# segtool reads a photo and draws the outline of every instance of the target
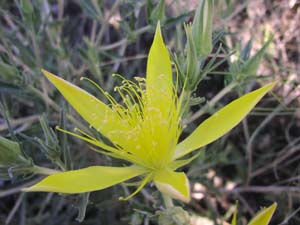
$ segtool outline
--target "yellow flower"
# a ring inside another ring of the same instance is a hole
[[[128,161],[132,165],[125,167],[94,166],[76,170],[56,173],[47,177],[40,182],[24,190],[27,191],[36,191],[70,193],[79,193],[100,190],[135,177],[141,177],[140,185],[135,192],[126,198],[131,197],[144,187],[148,182],[153,181],[160,192],[187,203],[190,199],[189,181],[184,172],[175,172],[175,170],[191,161],[194,157],[182,159],[186,155],[216,140],[238,124],[257,103],[276,83],[271,83],[261,88],[247,94],[232,102],[210,117],[197,127],[193,133],[183,141],[178,144],[179,137],[182,131],[181,121],[182,105],[182,94],[177,98],[177,84],[173,85],[172,68],[169,53],[163,41],[159,24],[156,31],[153,43],[148,56],[146,79],[137,78],[137,83],[122,78],[122,85],[115,88],[123,100],[122,104],[117,103],[112,96],[97,86],[110,102],[106,104],[85,91],[74,85],[44,70],[42,72],[63,95],[79,114],[95,129],[108,139],[110,143],[99,140],[84,133],[79,134],[64,131],[100,148],[99,152],[110,156]]]

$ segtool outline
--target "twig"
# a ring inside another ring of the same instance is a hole
[[[116,63],[120,63],[129,61],[139,59],[143,59],[147,57],[147,55],[145,54],[141,54],[133,56],[128,56],[122,59],[116,59],[109,61],[105,61],[107,62],[100,63],[100,66],[103,66],[112,65]]]
[[[10,223],[15,214],[20,206],[24,197],[25,193],[21,193],[18,198],[14,206],[7,217],[5,221],[5,223],[6,225]]]
[[[241,187],[235,188],[231,190],[221,190],[221,193],[227,193],[231,194],[242,193],[263,193],[267,193],[280,194],[284,192],[288,193],[292,192],[296,193],[300,193],[300,187],[284,186],[244,186],[246,187]]]
[[[287,216],[285,218],[279,225],[289,224],[288,223],[288,221],[293,217],[300,211],[300,207],[298,207],[294,212]]]
[[[256,177],[257,176],[267,171],[267,170],[272,168],[281,163],[286,159],[296,152],[300,150],[300,146],[295,147],[293,146],[292,146],[289,151],[285,151],[286,153],[280,157],[273,161],[274,162],[266,165],[266,166],[256,170],[256,171],[251,173],[250,176],[250,178]]]
[[[248,144],[247,142],[246,150],[248,159],[247,178],[247,182],[245,183],[249,184],[252,177],[253,177],[252,173],[253,163],[253,147],[255,140],[264,127],[276,116],[278,112],[279,112],[286,107],[285,106],[289,104],[291,102],[299,96],[293,95],[288,96],[290,97],[285,98],[285,102],[277,106],[272,113],[269,114],[259,125],[253,133],[250,138]]]
[[[24,188],[32,185],[38,182],[41,179],[35,179],[16,187],[7,189],[7,190],[0,191],[0,198],[8,196],[19,192]]]
[[[184,124],[188,124],[194,121],[203,115],[208,109],[212,107],[218,102],[228,93],[235,87],[237,86],[237,83],[235,82],[233,82],[231,83],[220,91],[217,95],[215,95],[213,99],[209,102],[201,109],[191,116]]]
[[[246,8],[249,3],[249,0],[246,0],[244,3],[237,7],[235,11],[227,17],[219,21],[218,20],[219,24],[216,24],[215,29],[217,29],[221,27],[226,25],[231,20],[236,16],[240,14],[240,12],[241,12]]]
[[[108,50],[116,48],[130,41],[126,38],[125,38],[121,40],[111,44],[103,46],[99,48],[100,52],[102,50]],[[152,26],[150,25],[148,25],[139,29],[134,32],[134,35],[139,35],[144,33],[150,30]]]
[[[11,119],[10,122],[11,126],[14,127],[21,125],[25,124],[23,123],[31,124],[39,120],[40,115],[31,115],[31,116],[15,119]],[[0,131],[3,131],[8,129],[8,125],[6,124],[0,124]]]
[[[300,187],[292,186],[275,186],[269,185],[271,186],[247,186],[237,187],[233,189],[228,190],[230,189],[221,188],[217,190],[222,194],[230,194],[249,193],[270,193],[274,194],[289,193],[293,192],[294,193],[300,193]],[[193,193],[200,193],[204,194],[211,193],[210,189],[206,191],[196,191]]]

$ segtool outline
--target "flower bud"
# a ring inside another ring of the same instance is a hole
[[[172,207],[167,209],[163,211],[158,211],[157,214],[159,215],[158,220],[158,224],[161,225],[185,225],[190,224],[190,218],[188,213],[180,207]]]
[[[0,136],[0,168],[7,167],[16,166],[20,164],[26,164],[29,162],[26,158],[21,151],[19,144],[16,142],[12,141]]]
[[[185,25],[185,30],[187,38],[187,47],[186,68],[187,84],[186,82],[187,89],[193,91],[197,86],[203,77],[201,75],[200,77],[199,64],[197,57],[197,52],[192,34],[192,27],[189,25]]]
[[[214,0],[200,0],[200,2],[196,11],[192,27],[194,40],[197,51],[197,55],[200,56],[206,56],[211,53],[213,47],[212,40],[212,28],[213,12],[213,8]]]
[[[22,152],[20,146],[17,142],[12,141],[0,136],[0,179],[5,179],[3,180],[9,179],[13,176],[15,175],[28,173],[28,168],[32,168],[32,161],[26,157],[25,156]]]

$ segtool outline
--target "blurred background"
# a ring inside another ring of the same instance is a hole
[[[162,207],[159,195],[153,187],[148,186],[135,197],[125,202],[117,200],[119,196],[127,195],[133,188],[123,184],[101,191],[79,195],[64,195],[48,193],[22,193],[20,189],[34,183],[42,177],[34,174],[34,165],[65,170],[80,168],[90,165],[123,165],[124,162],[109,158],[91,151],[85,142],[54,130],[57,125],[70,131],[77,127],[87,130],[88,126],[55,89],[41,74],[40,69],[44,68],[99,96],[97,89],[88,82],[80,81],[81,76],[89,77],[118,99],[113,90],[120,81],[111,76],[114,72],[130,79],[136,76],[145,77],[147,55],[154,33],[157,21],[161,20],[165,42],[173,56],[184,56],[186,39],[183,23],[192,23],[199,0],[169,0],[165,1],[135,0],[56,0],[0,0],[0,131],[1,135],[0,154],[0,224],[43,225],[77,224],[85,218],[82,224],[139,225],[157,224],[157,213]],[[187,126],[182,137],[188,134],[202,121],[218,109],[239,96],[271,81],[278,80],[276,88],[261,101],[245,120],[229,133],[204,149],[202,154],[184,169],[190,178],[193,198],[189,205],[176,202],[192,215],[194,224],[223,224],[231,218],[237,200],[240,224],[244,224],[262,207],[277,201],[278,207],[271,224],[300,224],[300,164],[300,110],[299,106],[300,94],[299,80],[300,72],[300,0],[214,0],[213,32],[214,46],[212,53],[202,60],[205,75],[194,91],[195,103],[187,114],[185,120]],[[254,66],[250,72],[244,70],[244,62],[254,57],[260,63]]]

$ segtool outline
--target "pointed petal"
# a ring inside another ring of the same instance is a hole
[[[184,202],[189,202],[190,200],[190,190],[188,178],[186,177],[185,173],[181,172],[175,172],[170,169],[164,169],[164,170],[157,172],[154,177],[154,182],[159,191],[175,199],[178,199]]]
[[[153,42],[148,55],[146,81],[146,90],[143,94],[144,105],[143,110],[143,129],[146,131],[149,138],[148,142],[153,145],[153,149],[161,149],[161,151],[150,150],[145,152],[149,161],[155,161],[159,164],[163,164],[167,161],[170,161],[174,151],[178,132],[178,110],[176,110],[176,98],[173,83],[171,62],[168,50],[165,45],[163,40],[159,22],[157,26]]]
[[[183,141],[177,145],[175,153],[174,158],[175,159],[179,158],[193,151],[214,141],[229,131],[234,127],[244,118],[266,93],[270,90],[275,86],[276,82],[268,84],[263,87],[244,95],[241,97],[233,101],[211,116],[198,126],[194,132],[188,137]]]
[[[154,39],[151,47],[149,52],[147,64],[146,86],[147,90],[147,98],[148,104],[150,108],[152,107],[157,108],[164,112],[169,110],[169,106],[172,102],[171,100],[173,97],[173,91],[172,70],[170,58],[168,50],[165,45],[163,40],[159,22],[157,26]]]
[[[231,225],[237,225],[237,207],[238,209],[237,205],[238,204],[236,204],[233,216],[231,223]]]
[[[248,225],[268,225],[274,213],[277,206],[276,202],[275,204],[274,202],[270,207],[266,208],[263,209],[256,214],[256,216],[252,219]]]
[[[28,188],[23,189],[23,191],[30,192],[55,192],[72,194],[73,193],[81,193],[94,191],[104,189],[132,178],[140,175],[146,173],[146,170],[140,167],[135,166],[125,167],[113,167],[97,166],[93,166],[82,169],[64,172],[60,172],[49,176],[44,179],[38,183]]]
[[[78,113],[91,125],[97,130],[101,131],[105,135],[111,130],[118,127],[120,121],[115,112],[108,106],[92,95],[76,86],[64,80],[45,70],[42,70],[43,73],[49,80],[62,94]]]

